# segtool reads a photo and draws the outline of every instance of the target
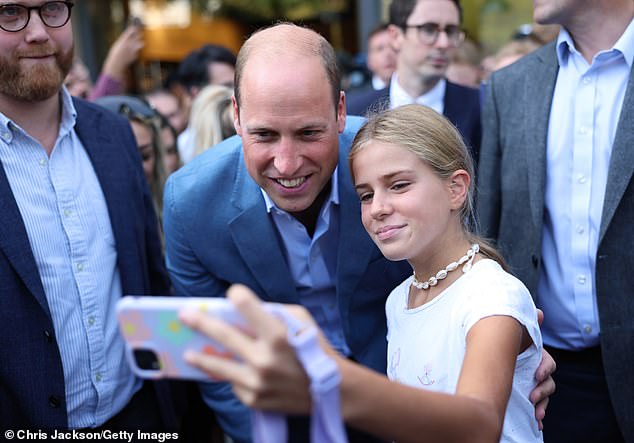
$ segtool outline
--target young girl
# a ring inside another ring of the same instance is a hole
[[[400,441],[484,441],[533,442],[542,440],[529,395],[535,384],[534,374],[540,362],[542,345],[536,310],[529,293],[520,281],[505,272],[495,251],[470,231],[469,221],[473,219],[473,164],[459,133],[445,118],[425,106],[408,105],[371,117],[358,133],[350,151],[350,167],[361,204],[362,223],[387,259],[409,261],[414,273],[390,294],[386,306],[388,325],[388,376],[392,381],[332,353],[342,377],[340,390],[342,414],[347,423],[386,439]],[[298,413],[311,409],[304,370],[290,357],[292,349],[284,345],[284,329],[277,320],[265,315],[245,288],[230,289],[229,296],[255,328],[258,338],[254,341],[216,321],[186,314],[184,320],[221,341],[243,358],[244,362],[211,360],[197,353],[188,355],[190,362],[232,382],[237,395],[250,406]]]
[[[541,437],[528,396],[535,384],[533,375],[540,361],[542,344],[535,307],[528,291],[520,281],[503,270],[501,257],[489,246],[471,232],[469,222],[473,217],[473,165],[459,133],[447,120],[428,108],[411,104],[385,113],[369,120],[356,137],[350,153],[350,164],[354,182],[361,201],[362,221],[366,230],[385,256],[391,260],[409,260],[414,274],[391,292],[386,304],[388,327],[388,378],[408,385],[434,391],[479,397],[496,406],[500,421],[505,418],[501,441],[540,441]]]

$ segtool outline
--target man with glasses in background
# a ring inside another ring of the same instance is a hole
[[[452,55],[464,40],[464,33],[460,27],[462,12],[459,0],[393,0],[390,6],[390,31],[393,45],[397,53],[397,67],[388,87],[378,91],[367,91],[348,94],[347,99],[347,114],[359,115],[407,104],[416,103],[428,106],[445,116],[457,126],[477,161],[481,135],[479,94],[477,90],[452,83],[446,80],[445,75]]]
[[[159,431],[165,429],[163,405],[169,407],[163,386],[143,382],[133,376],[125,360],[124,343],[117,330],[114,305],[123,294],[166,294],[169,286],[162,259],[157,222],[133,134],[125,120],[97,106],[72,98],[62,85],[73,61],[73,36],[70,20],[72,1],[0,0],[0,298],[0,429],[6,437],[19,430],[46,430],[87,429]]]

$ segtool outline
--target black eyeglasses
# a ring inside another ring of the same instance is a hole
[[[50,1],[44,3],[39,6],[28,7],[20,4],[5,4],[0,6],[0,28],[8,32],[18,32],[26,28],[30,20],[32,10],[36,10],[41,20],[45,26],[52,28],[59,28],[65,25],[70,19],[73,2],[67,1]]]
[[[442,28],[439,24],[430,22],[416,25],[405,25],[404,28],[416,28],[419,41],[424,44],[429,45],[435,44],[441,32],[445,33],[450,44],[457,46],[463,42],[465,35],[459,25],[448,25]]]

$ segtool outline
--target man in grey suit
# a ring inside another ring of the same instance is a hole
[[[538,23],[563,25],[558,40],[492,76],[487,92],[480,163],[478,207],[484,234],[495,239],[513,272],[525,283],[546,315],[542,329],[545,344],[559,365],[554,377],[558,388],[550,403],[548,416],[544,423],[545,442],[634,441],[634,255],[634,230],[631,223],[634,218],[634,128],[631,117],[634,107],[634,77],[631,70],[634,57],[634,3],[630,0],[534,0],[534,18]]]

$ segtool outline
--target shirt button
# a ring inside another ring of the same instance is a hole
[[[5,142],[9,142],[11,139],[11,134],[8,132],[3,132],[2,134],[2,138]]]
[[[39,160],[39,164],[42,166],[45,166],[47,163],[47,159],[42,158],[42,159]]]
[[[68,209],[65,209],[63,212],[64,216],[67,218],[71,216],[72,215],[72,211]]]
[[[589,325],[585,325],[583,329],[585,333],[589,334],[592,333],[592,329],[593,330],[591,326]]]
[[[586,276],[582,275],[579,275],[577,279],[578,283],[582,285],[586,283]]]
[[[588,127],[584,126],[581,126],[579,129],[579,133],[583,135],[587,134],[589,132]]]
[[[576,230],[577,230],[578,235],[579,234],[583,234],[585,231],[584,227],[580,225],[578,225]]]
[[[587,180],[585,176],[586,175],[580,174],[578,177],[578,182],[581,184],[585,184]]]
[[[92,316],[88,318],[88,322],[89,326],[93,326],[95,323],[95,317]]]
[[[95,379],[97,382],[101,382],[103,377],[102,375],[103,374],[99,372],[97,373],[96,374]]]
[[[78,263],[76,266],[77,271],[81,272],[82,270],[83,272],[84,267],[83,263]]]
[[[591,79],[589,77],[585,76],[584,78],[583,76],[583,82],[586,86],[587,85],[591,83]]]

